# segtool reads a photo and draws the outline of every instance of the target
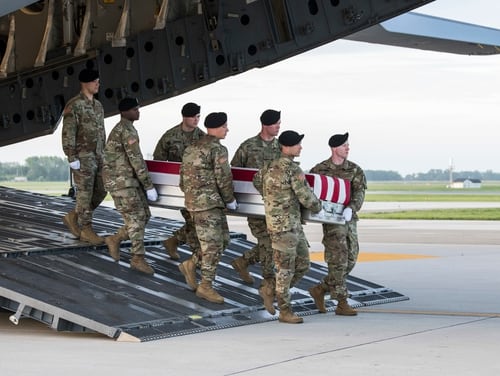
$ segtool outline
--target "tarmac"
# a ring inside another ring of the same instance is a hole
[[[500,221],[412,221],[364,220],[358,224],[361,254],[352,275],[388,287],[408,296],[410,300],[362,308],[357,317],[342,317],[331,313],[306,316],[304,323],[299,325],[285,324],[274,321],[142,343],[118,342],[102,335],[57,332],[36,321],[25,319],[16,327],[8,319],[10,313],[0,312],[0,376],[23,375],[135,375],[142,374],[165,375],[308,375],[415,375],[422,376],[445,375],[500,375],[500,362],[497,358],[500,350]],[[311,244],[311,259],[322,261],[320,224],[308,224],[305,228]],[[245,218],[232,218],[230,228],[235,231],[247,231]]]

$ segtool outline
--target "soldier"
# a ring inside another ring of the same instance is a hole
[[[321,201],[316,197],[305,179],[305,175],[293,158],[299,156],[302,148],[301,141],[304,136],[294,131],[285,131],[279,137],[279,142],[281,146],[281,157],[265,165],[254,177],[254,186],[262,193],[264,201],[267,229],[271,239],[276,269],[276,295],[280,312],[279,321],[287,323],[302,323],[303,319],[292,312],[290,288],[296,284],[309,270],[310,263],[308,243],[301,225],[301,205],[315,213],[321,210]]]
[[[130,264],[131,268],[150,275],[154,274],[154,270],[145,260],[144,234],[146,225],[150,218],[151,214],[147,200],[156,201],[158,196],[152,182],[140,149],[138,133],[133,124],[140,116],[138,99],[127,97],[120,101],[118,108],[121,114],[120,122],[111,131],[104,150],[104,158],[103,175],[105,187],[110,193],[117,209],[123,217],[124,224],[115,235],[109,236],[105,240],[112,258],[117,262],[120,258],[120,241],[130,239],[131,243],[130,252],[132,256]]]
[[[102,104],[93,96],[98,93],[100,83],[98,71],[84,68],[79,75],[81,90],[79,94],[68,101],[63,112],[62,146],[69,163],[74,178],[76,189],[76,202],[75,209],[64,216],[63,221],[73,235],[81,240],[96,245],[103,244],[103,238],[97,235],[92,228],[93,211],[101,204],[107,194],[104,188],[102,180],[102,156],[104,144],[106,140],[104,121],[104,112]]]
[[[153,156],[155,160],[159,160],[177,162],[182,162],[182,157],[186,147],[202,138],[205,134],[198,126],[200,115],[200,106],[191,102],[185,104],[181,110],[182,118],[182,122],[164,133],[156,145]],[[164,246],[171,259],[178,260],[180,257],[177,251],[178,245],[187,242],[191,248],[193,253],[199,252],[199,245],[191,216],[186,209],[180,209],[181,213],[185,221],[184,226],[174,232],[173,236],[163,241]]]
[[[274,315],[275,311],[273,304],[274,299],[275,281],[275,277],[271,241],[267,229],[265,218],[250,215],[247,219],[250,230],[257,240],[257,245],[230,263],[239,274],[243,281],[247,283],[253,284],[254,280],[247,270],[248,266],[260,261],[262,268],[263,281],[259,289],[259,293],[268,312]],[[231,162],[232,167],[242,167],[260,169],[267,163],[280,157],[281,152],[279,143],[276,137],[278,135],[281,123],[279,111],[268,109],[262,113],[260,118],[261,124],[261,129],[259,134],[244,141],[237,150]]]
[[[201,249],[201,283],[197,286],[196,277],[196,265],[200,256],[194,252],[191,258],[180,264],[179,268],[186,279],[187,284],[195,291],[197,296],[215,303],[224,303],[224,298],[211,286],[216,274],[216,269],[222,253],[230,241],[227,221],[224,209],[234,210],[238,207],[234,195],[231,169],[228,160],[227,148],[220,144],[220,140],[225,138],[228,131],[226,114],[222,112],[208,114],[204,123],[207,129],[207,135],[198,141],[187,147],[184,154],[180,172],[180,187],[185,195],[185,206],[193,219],[197,236],[199,240]]]
[[[362,169],[356,164],[347,159],[349,151],[348,133],[333,135],[329,140],[329,145],[331,149],[331,157],[312,168],[310,172],[345,179],[351,182],[350,201],[343,213],[347,225],[323,224],[323,238],[322,242],[325,248],[325,261],[328,267],[328,274],[321,283],[313,287],[309,291],[314,300],[319,312],[325,313],[324,294],[330,290],[331,298],[338,301],[335,313],[341,315],[353,316],[358,314],[347,302],[348,293],[346,285],[346,278],[355,266],[359,252],[359,247],[357,231],[358,211],[362,208],[367,187],[366,177]]]

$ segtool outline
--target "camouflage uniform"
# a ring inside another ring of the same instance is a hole
[[[186,147],[197,141],[205,135],[205,132],[198,128],[195,129],[191,132],[186,132],[182,130],[182,122],[164,133],[156,145],[153,156],[155,160],[171,161],[176,162],[182,162],[182,157]]]
[[[184,154],[180,172],[180,187],[185,196],[185,206],[193,218],[201,249],[201,270],[202,280],[211,282],[215,279],[217,266],[223,251],[228,245],[230,240],[227,220],[224,211],[226,204],[234,201],[232,174],[228,160],[228,152],[226,147],[222,145],[216,137],[207,135],[198,141],[187,147]],[[193,254],[194,261],[198,264],[197,255]]]
[[[364,201],[365,193],[367,186],[366,178],[362,169],[356,164],[346,159],[342,165],[335,165],[330,158],[313,167],[309,172],[323,175],[337,177],[351,181],[351,198],[347,207],[352,208],[353,212],[352,220],[343,225],[329,224],[323,224],[323,238],[322,242],[325,248],[325,261],[328,266],[328,274],[322,282],[322,286],[325,291],[330,291],[333,299],[347,297],[346,277],[355,266],[359,252],[359,248],[357,230],[357,224],[358,218],[357,213],[361,208]]]
[[[91,225],[93,212],[105,198],[106,194],[102,179],[102,156],[106,137],[104,123],[104,112],[102,104],[96,99],[89,100],[81,93],[68,101],[64,111],[62,134],[62,144],[63,150],[70,163],[76,160],[80,160],[80,169],[72,171],[76,187],[76,205],[75,209],[80,227]]]
[[[103,174],[105,186],[113,198],[116,208],[121,214],[124,220],[126,231],[131,242],[131,254],[136,255],[145,255],[144,240],[145,227],[151,216],[149,205],[146,198],[145,191],[154,188],[139,146],[139,136],[132,122],[122,117],[120,121],[112,130],[105,146]]]
[[[258,135],[244,141],[237,150],[231,162],[231,166],[260,169],[267,163],[279,158],[281,154],[279,142],[276,138],[271,141],[265,141]],[[271,241],[268,233],[265,219],[261,217],[255,217],[249,216],[247,219],[250,230],[257,240],[257,245],[243,254],[243,258],[250,264],[254,264],[260,261],[262,266],[262,275],[264,279],[269,278],[275,278]]]
[[[186,132],[182,130],[182,122],[164,133],[158,142],[153,153],[153,158],[157,160],[177,162],[182,162],[182,157],[185,150],[188,146],[202,138],[206,134],[201,129],[196,128],[191,132]],[[179,243],[187,243],[191,248],[194,254],[195,253],[199,252],[199,243],[194,228],[194,224],[189,212],[185,209],[181,209],[180,211],[185,221],[185,225],[175,231],[173,235]]]
[[[279,309],[283,311],[291,309],[291,297],[290,290],[309,270],[310,263],[308,242],[304,234],[301,222],[301,205],[315,213],[321,211],[321,201],[316,197],[307,183],[305,176],[298,164],[294,163],[292,157],[283,155],[279,158],[265,165],[254,177],[254,186],[262,193],[264,201],[267,229],[271,239],[274,253],[274,260],[277,271],[276,278],[276,293]]]

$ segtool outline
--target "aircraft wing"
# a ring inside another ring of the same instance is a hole
[[[500,53],[500,30],[482,26],[411,12],[410,12],[350,35],[343,39],[365,42],[411,48],[457,54],[472,55],[488,55]]]
[[[85,67],[98,69],[102,78],[99,99],[104,107],[106,117],[117,113],[117,103],[125,96],[136,96],[143,106],[175,96],[257,67],[264,67],[341,38],[456,53],[475,54],[499,53],[500,31],[483,27],[408,12],[434,0],[390,0],[384,1],[328,0],[140,0],[43,0],[37,1],[11,0],[0,3],[0,147],[54,132],[60,121],[65,103],[79,91],[78,72]]]
[[[37,3],[32,0],[10,0],[6,1],[1,1],[0,4],[0,17],[10,13],[27,6],[34,3]],[[37,5],[32,5],[35,6]]]

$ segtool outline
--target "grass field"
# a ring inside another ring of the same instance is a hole
[[[500,202],[500,182],[482,182],[481,188],[477,189],[453,189],[447,188],[447,182],[368,182],[369,188],[366,193],[365,201],[370,202],[480,202]],[[500,209],[494,208],[480,208],[476,209],[444,209],[397,211],[389,212],[360,213],[360,218],[373,219],[410,219],[433,220],[500,220]]]
[[[446,182],[369,182],[365,201],[370,202],[500,202],[500,182],[483,182],[481,189],[452,189],[446,188]],[[483,209],[441,209],[370,213],[360,213],[360,218],[381,219],[417,219],[440,220],[500,220],[500,209],[495,208]],[[69,182],[0,182],[0,186],[2,186],[56,196],[67,194],[69,187]],[[107,200],[111,199],[108,194]]]
[[[468,189],[470,190],[453,189],[447,188],[448,182],[440,181],[433,181],[429,182],[425,181],[401,182],[403,181],[388,182],[370,181],[368,184],[368,191],[411,191],[434,192],[455,192],[458,194],[467,194],[477,192],[479,191],[483,193],[492,192],[500,193],[500,181],[483,181],[480,189]]]
[[[13,188],[20,190],[30,191],[40,193],[52,195],[56,195],[67,194],[69,187],[69,182],[32,182],[28,181],[24,182],[0,181],[0,186],[3,186]]]
[[[362,219],[387,219],[430,220],[482,220],[495,221],[500,220],[500,208],[479,208],[475,209],[443,209],[421,210],[396,211],[388,212],[369,212],[371,213],[362,212],[358,215]]]

